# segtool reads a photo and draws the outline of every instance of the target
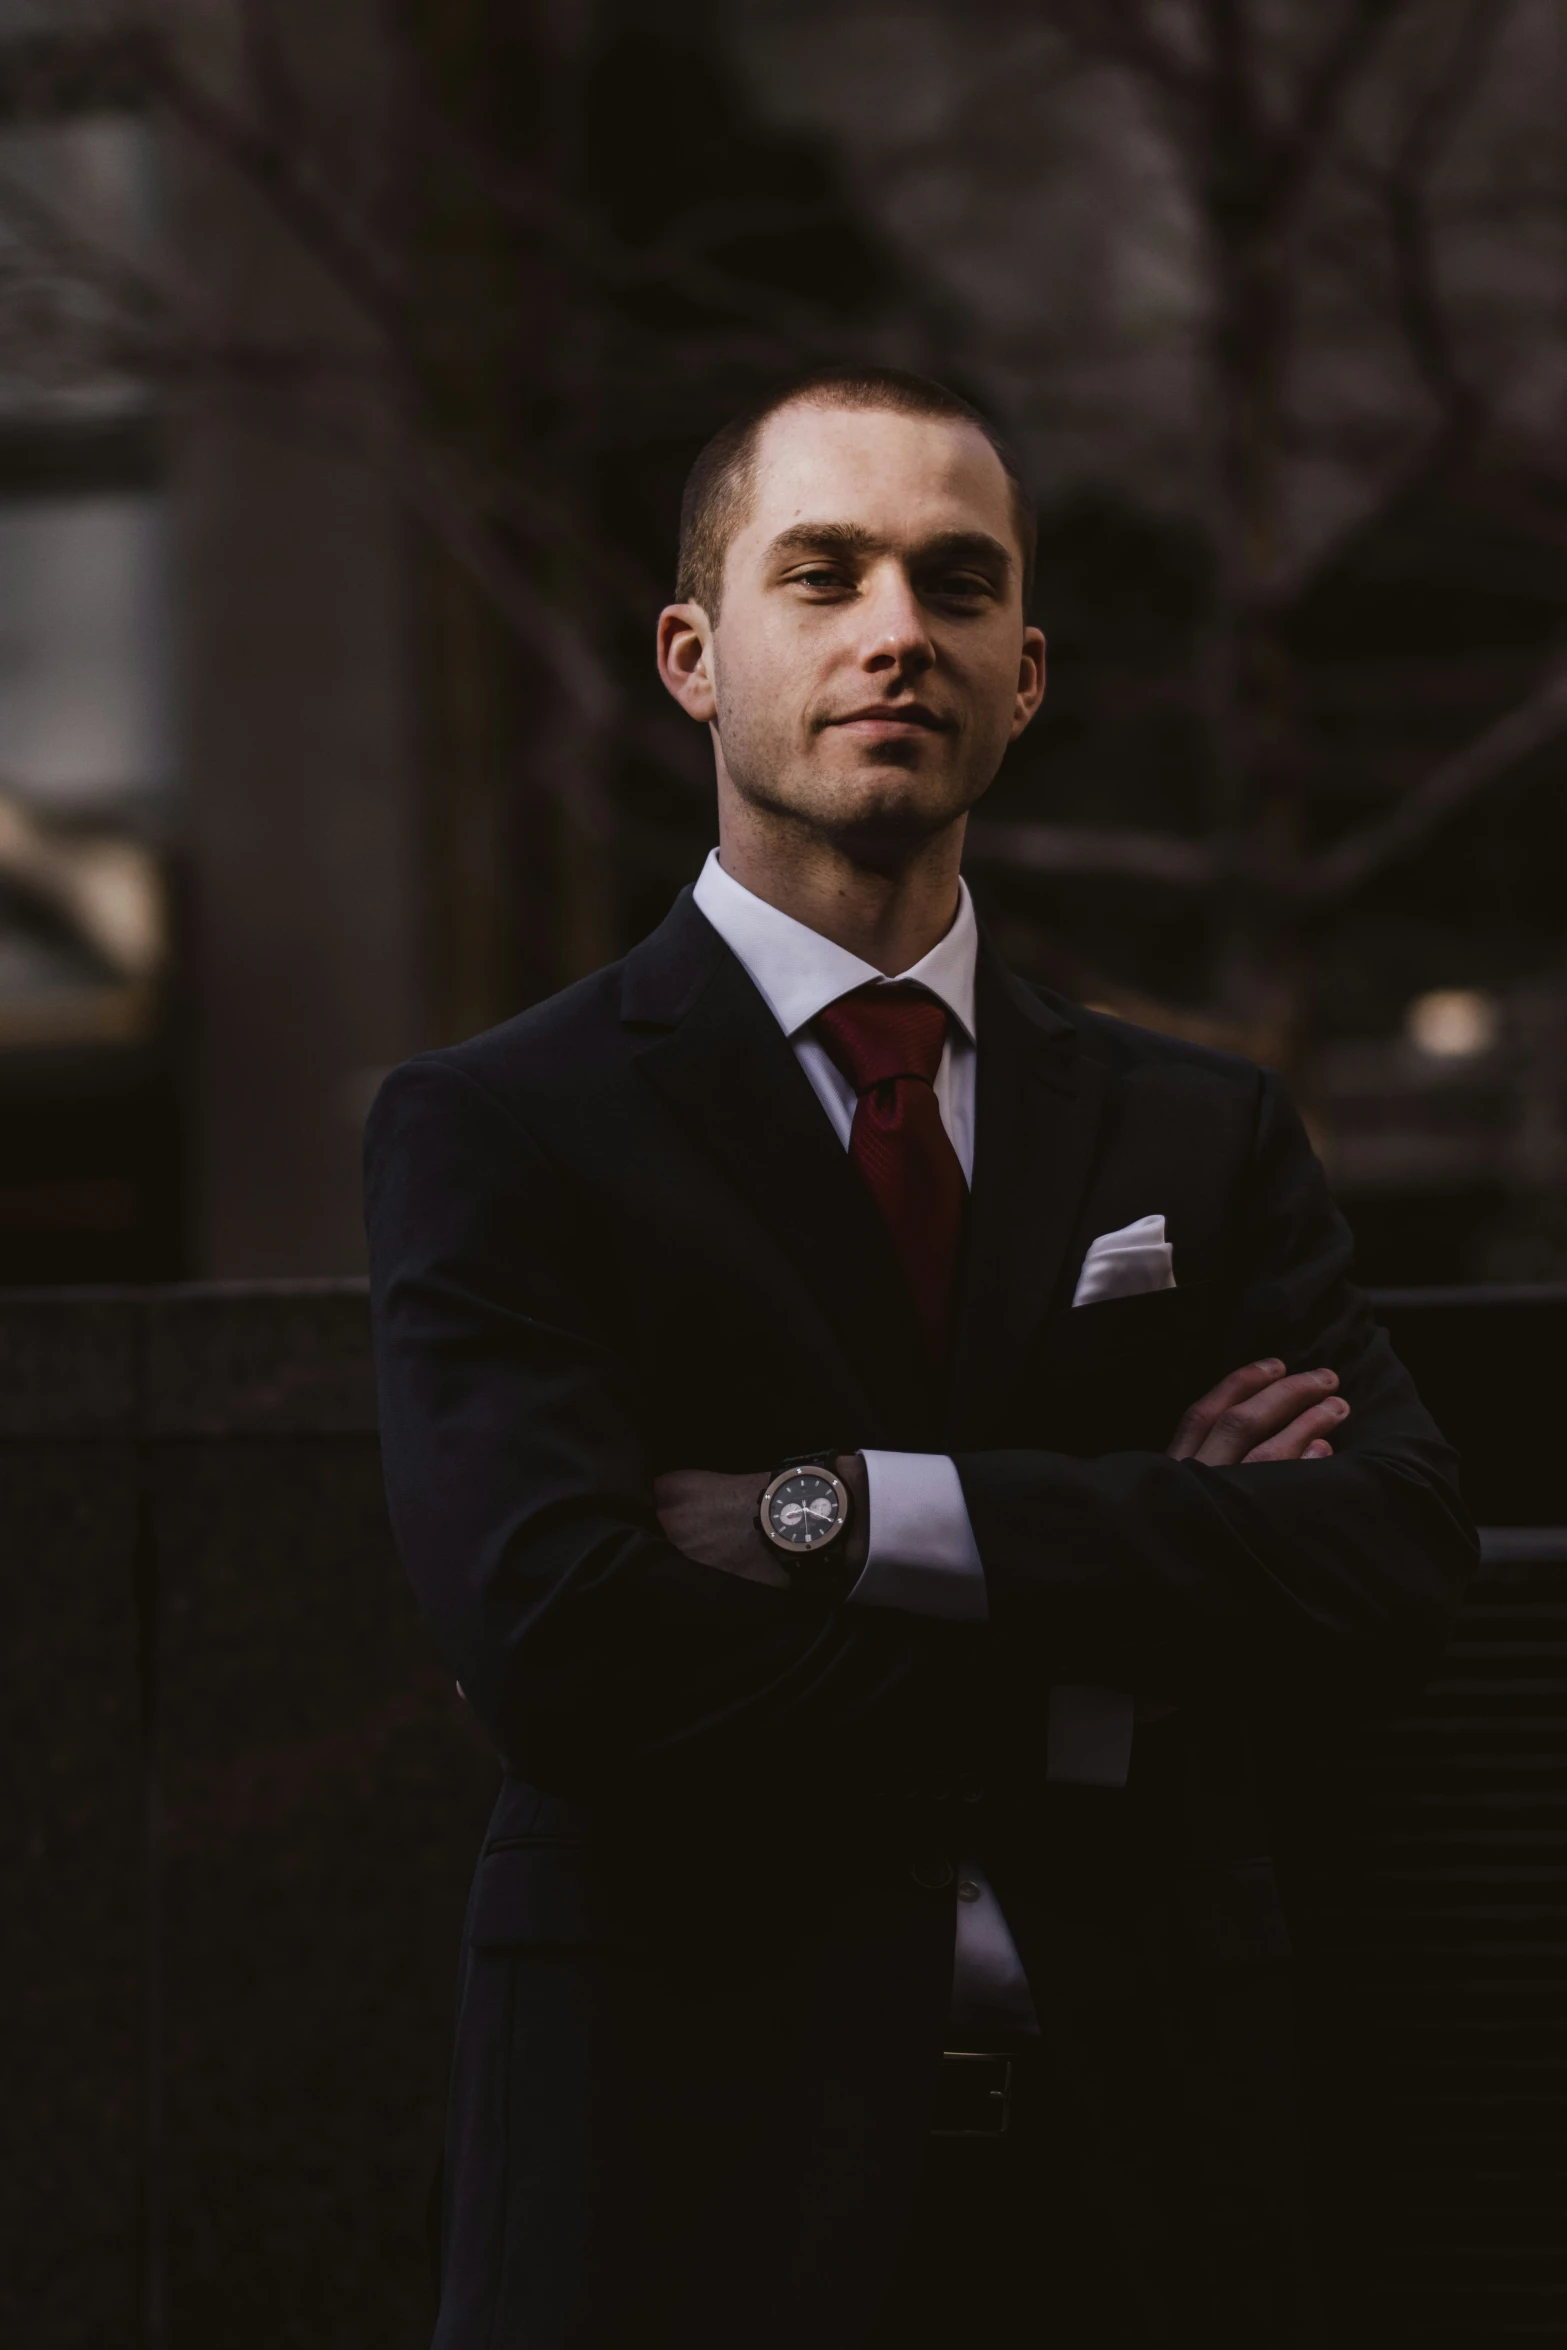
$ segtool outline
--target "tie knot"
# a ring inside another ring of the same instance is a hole
[[[872,983],[840,998],[818,1014],[815,1024],[830,1058],[859,1094],[900,1078],[914,1078],[933,1085],[942,1058],[948,1017],[945,1007],[918,987]]]

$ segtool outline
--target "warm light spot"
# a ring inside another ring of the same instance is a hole
[[[1495,999],[1484,991],[1471,989],[1439,989],[1422,994],[1409,1005],[1406,1020],[1408,1035],[1418,1051],[1435,1058],[1452,1059],[1476,1057],[1494,1047],[1499,1035],[1499,1012]]]

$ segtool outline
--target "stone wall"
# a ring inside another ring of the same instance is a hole
[[[30,2350],[406,2350],[429,2340],[425,2205],[440,2141],[453,1979],[466,1886],[498,1772],[433,1654],[392,1550],[381,1496],[364,1295],[354,1284],[0,1300],[0,1521],[7,1628],[2,1732],[9,1746],[4,2127],[0,2337]]]

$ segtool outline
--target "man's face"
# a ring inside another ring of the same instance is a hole
[[[749,514],[728,547],[720,621],[711,629],[697,606],[683,608],[703,646],[679,695],[688,710],[714,723],[720,768],[741,798],[871,851],[912,847],[963,814],[990,784],[1007,745],[1027,725],[1043,694],[1044,638],[1022,620],[1021,564],[1006,473],[982,433],[970,425],[889,412],[799,405],[779,411],[762,429]]]

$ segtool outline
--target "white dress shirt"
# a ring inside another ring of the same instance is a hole
[[[974,1622],[988,1621],[985,1579],[956,1468],[950,1457],[865,1450],[871,1540],[865,1565],[850,1602]],[[827,1005],[860,986],[891,983],[885,974],[751,893],[724,871],[714,850],[694,887],[696,905],[743,965],[785,1034],[843,1146],[848,1148],[857,1096],[808,1026]],[[995,2023],[1033,2034],[1038,2027],[1020,1958],[994,1892],[976,1864],[960,1864],[953,2000],[953,2023],[963,2032]],[[959,912],[943,940],[898,980],[919,985],[943,1003],[951,1017],[934,1089],[945,1128],[969,1182],[974,1158],[976,923],[967,887],[960,882]]]
[[[897,1607],[909,1612],[984,1622],[988,1612],[983,1572],[955,1466],[948,1457],[866,1450],[871,1543],[864,1571],[850,1596],[857,1604]],[[694,887],[695,903],[743,965],[783,1030],[844,1148],[848,1149],[857,1098],[853,1087],[809,1028],[819,1013],[843,995],[870,984],[891,984],[876,968],[745,889],[723,869],[714,850]],[[925,988],[951,1015],[934,1089],[942,1121],[968,1183],[972,1181],[974,1151],[976,922],[966,884],[960,883],[959,911],[943,940],[899,979]]]

